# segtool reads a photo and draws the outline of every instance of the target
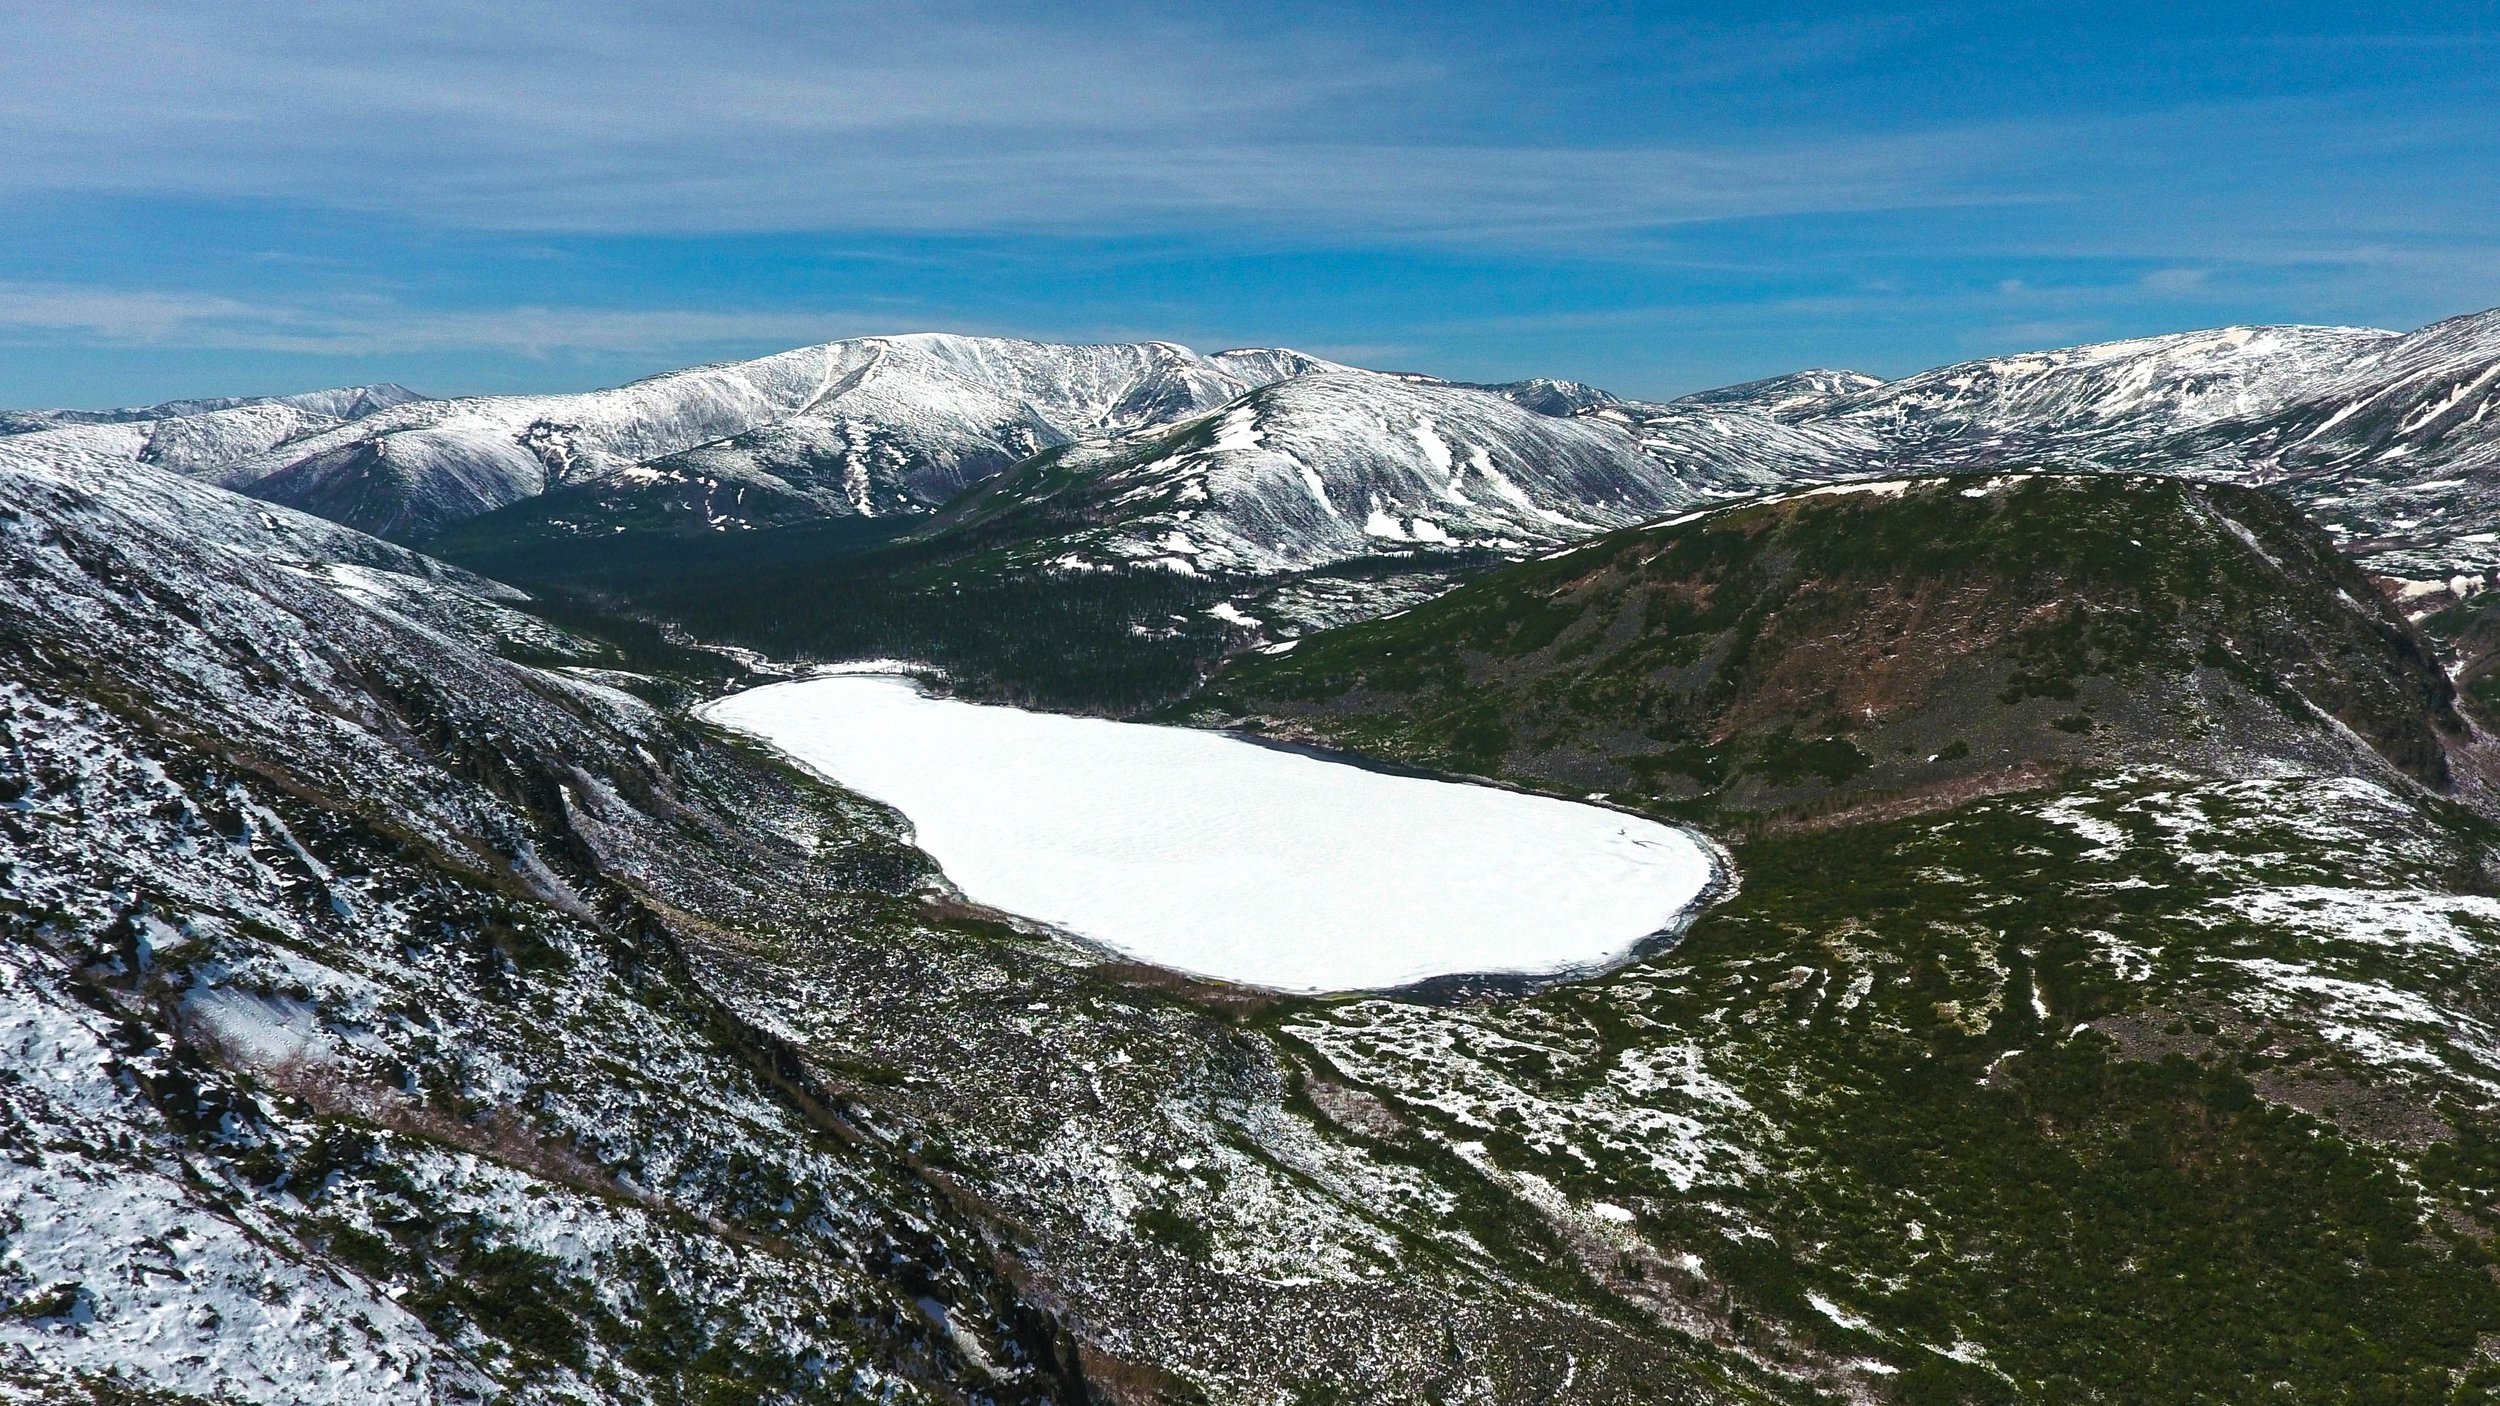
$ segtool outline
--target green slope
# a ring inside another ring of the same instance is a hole
[[[1228,716],[1409,761],[1706,812],[1816,809],[1889,797],[1966,795],[2036,778],[2043,768],[2161,760],[2217,771],[2254,757],[2346,765],[2365,747],[2393,769],[2436,787],[2447,781],[2445,738],[2461,731],[2449,683],[2425,645],[2323,536],[2278,499],[2250,490],[2134,476],[1944,477],[1792,496],[1629,531],[1483,577],[1410,613],[1314,636],[1284,653],[1238,657],[1197,705],[1201,717]]]

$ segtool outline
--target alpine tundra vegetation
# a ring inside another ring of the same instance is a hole
[[[2500,1399],[2500,762],[2494,747],[2500,313],[2409,332],[2251,326],[1978,361],[1896,381],[1818,370],[1652,404],[1553,379],[1480,386],[1290,353],[910,335],[842,341],[578,395],[428,400],[396,387],[0,418],[0,1389],[22,1403],[1955,1403],[2470,1402]]]

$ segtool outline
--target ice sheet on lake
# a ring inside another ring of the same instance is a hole
[[[1378,989],[1449,973],[1553,973],[1604,961],[1670,924],[1709,884],[1709,851],[1684,831],[1592,806],[1482,787],[1382,774],[1201,731],[1051,715],[924,697],[901,678],[839,675],[770,685],[711,704],[708,718],[766,739],[822,774],[905,812],[924,847],[970,898],[1081,934],[1147,962],[1207,976],[1296,991]]]

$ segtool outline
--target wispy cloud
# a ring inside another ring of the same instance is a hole
[[[2340,34],[2302,34],[2303,16],[2189,16],[2163,28],[2077,6],[1881,4],[1808,21],[1664,6],[1542,7],[1501,0],[1404,7],[929,0],[0,0],[0,344],[113,350],[132,375],[243,376],[248,356],[434,356],[446,379],[486,367],[507,384],[600,373],[913,324],[1066,336],[1223,333],[1402,348],[1396,360],[1477,376],[1555,371],[1652,391],[1832,359],[1901,370],[2027,331],[2100,337],[2237,319],[2404,322],[2500,300],[2500,143],[2485,66],[2491,22],[2353,14]],[[103,395],[23,354],[0,366],[0,395]],[[2003,308],[2005,279],[2030,289],[2032,310]]]
[[[418,309],[367,297],[332,303],[294,304],[84,285],[0,283],[0,342],[69,333],[99,344],[135,348],[172,347],[357,357],[454,351],[541,357],[562,353],[637,354],[698,353],[726,346],[797,345],[901,328],[855,313],[531,307],[446,311]]]
[[[1548,242],[1692,221],[1966,201],[1985,166],[2006,159],[2006,135],[1855,136],[1595,147],[1451,138],[1433,60],[1382,39],[1288,27],[1252,39],[1146,9],[1029,10],[925,0],[722,8],[681,3],[332,5],[96,3],[22,10],[0,62],[0,188],[292,199],[469,226],[566,231],[1184,229],[1209,222],[1326,237],[1385,235],[1507,244]]]

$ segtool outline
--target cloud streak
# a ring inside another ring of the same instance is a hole
[[[1182,230],[1209,223],[1326,238],[1378,235],[1517,245],[1707,220],[1960,202],[1987,162],[2006,159],[2004,135],[1793,137],[1738,145],[1636,143],[1610,148],[1458,139],[1433,113],[1445,75],[1424,55],[1293,29],[1253,41],[1140,11],[1095,19],[926,0],[714,10],[672,3],[294,6],[99,0],[86,6],[34,6],[0,60],[0,190],[291,199],[469,227],[571,232]]]
[[[103,345],[134,348],[172,347],[347,357],[455,351],[542,357],[563,353],[658,355],[736,346],[806,344],[895,329],[856,314],[778,310],[616,309],[529,306],[451,311],[418,309],[367,297],[339,303],[295,304],[88,285],[0,283],[0,342],[70,333]]]
[[[110,350],[109,391],[54,357],[0,363],[0,395],[155,396],[165,366],[208,383],[326,358],[433,357],[439,376],[549,385],[603,356],[602,373],[915,324],[1074,337],[1148,335],[1413,347],[1409,360],[1475,376],[1557,371],[1653,392],[1828,359],[1902,370],[2002,335],[1999,284],[2018,279],[2084,336],[2118,335],[2222,320],[2407,321],[2500,300],[2500,137],[2482,54],[2495,31],[2426,10],[2299,34],[2302,16],[2178,21],[2041,4],[1880,7],[1813,22],[1739,4],[1700,15],[1459,0],[1435,6],[1044,4],[1029,0],[323,0],[0,0],[0,344]]]

